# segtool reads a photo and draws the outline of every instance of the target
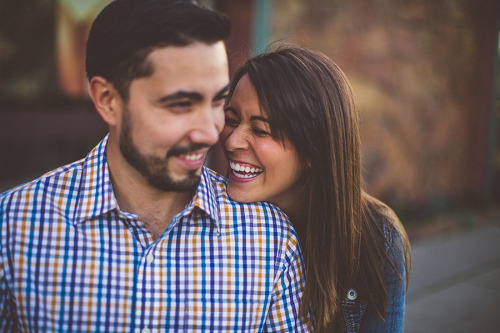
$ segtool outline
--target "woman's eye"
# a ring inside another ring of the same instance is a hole
[[[238,121],[232,118],[226,117],[225,120],[225,124],[232,127],[237,127],[239,123]]]
[[[271,134],[265,130],[264,130],[257,128],[253,128],[253,131],[256,135],[261,136],[270,136]]]

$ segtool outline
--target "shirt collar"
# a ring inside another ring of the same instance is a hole
[[[214,222],[216,226],[218,231],[220,232],[219,212],[217,201],[217,197],[216,192],[214,188],[214,183],[212,180],[212,175],[213,171],[209,169],[204,166],[201,173],[200,178],[200,182],[197,188],[196,193],[192,201],[192,205],[193,207],[197,207],[209,215]]]
[[[118,208],[111,182],[108,164],[106,156],[106,151],[109,134],[83,159],[82,176],[78,196],[78,202],[75,217],[75,223],[79,223],[107,213]]]
[[[118,210],[118,205],[113,191],[106,154],[107,145],[109,133],[87,156],[83,161],[82,178],[80,185],[78,196],[78,203],[74,223],[80,223],[105,214],[114,210]],[[203,166],[200,178],[200,182],[197,188],[195,195],[184,211],[186,215],[196,207],[200,209],[210,216],[215,223],[219,231],[219,214],[216,196],[210,174],[214,172]]]

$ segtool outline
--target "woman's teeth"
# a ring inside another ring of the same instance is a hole
[[[244,166],[238,163],[230,162],[230,167],[233,171],[238,172],[243,172],[247,174],[238,174],[236,175],[242,178],[248,178],[253,177],[262,172],[263,172],[263,169],[255,167]]]
[[[239,178],[245,178],[243,179],[255,177],[258,174],[239,174],[235,172],[234,174]]]

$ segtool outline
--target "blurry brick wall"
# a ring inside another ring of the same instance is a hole
[[[494,1],[427,0],[413,1],[381,0],[374,1],[356,0],[274,0],[270,40],[280,40],[318,49],[326,53],[344,69],[352,85],[360,114],[364,175],[368,192],[395,206],[419,209],[460,201],[480,194],[486,180],[484,176],[487,153],[487,126],[491,102],[491,86],[498,29],[499,4]],[[490,35],[478,37],[478,31],[486,32]],[[483,90],[483,95],[474,94]],[[473,119],[481,119],[472,124]]]

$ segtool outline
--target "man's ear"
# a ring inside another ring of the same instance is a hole
[[[110,126],[116,126],[123,107],[123,103],[121,97],[112,84],[104,78],[99,76],[95,76],[90,79],[89,86],[89,93],[96,109],[104,121]]]

